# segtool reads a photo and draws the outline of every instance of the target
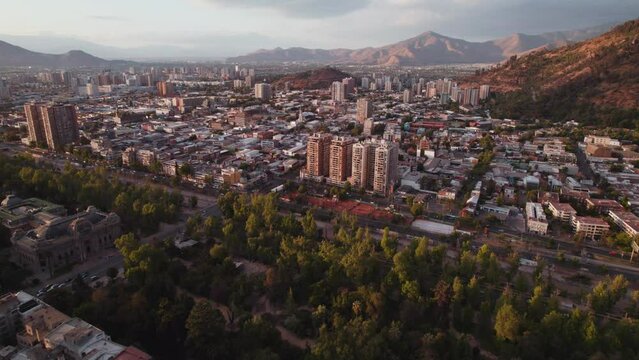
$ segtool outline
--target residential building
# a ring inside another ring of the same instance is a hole
[[[332,83],[331,88],[331,92],[332,100],[335,102],[344,102],[346,98],[346,87],[344,83],[339,81],[336,81]]]
[[[373,107],[372,103],[369,99],[365,98],[361,98],[357,100],[357,114],[356,118],[359,123],[364,123],[365,120],[372,117],[373,113]]]
[[[398,147],[396,143],[386,141],[382,141],[380,145],[375,150],[375,157],[373,190],[380,194],[387,195],[392,192],[398,179]]]
[[[526,226],[528,232],[543,235],[547,234],[548,227],[548,223],[542,206],[540,203],[528,202],[526,204]]]
[[[565,203],[561,203],[554,201],[548,201],[548,208],[552,214],[554,218],[558,219],[562,222],[570,222],[573,216],[576,216],[577,212],[570,204]]]
[[[614,210],[610,210],[609,215],[612,220],[627,234],[631,237],[636,237],[639,233],[639,217],[628,211],[615,209]]]
[[[171,97],[175,96],[175,91],[174,84],[170,82],[165,81],[161,81],[157,83],[157,85],[158,95],[162,97]]]
[[[411,89],[405,89],[403,93],[403,102],[406,104],[412,103],[413,101],[413,93]]]
[[[272,88],[270,84],[264,83],[259,83],[255,85],[255,98],[265,101],[271,100],[272,96]]]
[[[584,143],[587,144],[599,145],[604,146],[613,147],[617,147],[621,146],[621,144],[619,140],[610,138],[611,137],[603,136],[588,135],[584,137]]]
[[[353,144],[355,143],[355,139],[347,137],[337,137],[332,140],[330,147],[330,164],[328,181],[333,184],[341,184],[348,180],[351,175],[352,167],[352,154]]]
[[[325,177],[329,175],[330,163],[330,150],[332,138],[332,135],[324,133],[315,133],[309,137],[307,145],[307,158],[306,175],[313,177]]]
[[[374,121],[372,118],[368,118],[364,120],[363,128],[363,132],[361,133],[365,136],[371,136],[373,132],[374,128]]]
[[[599,199],[589,198],[584,201],[588,210],[592,210],[596,211],[600,214],[606,215],[611,211],[624,211],[625,209],[620,203],[615,200],[609,199]]]
[[[345,95],[348,95],[353,93],[355,88],[355,79],[351,77],[341,80],[344,86],[344,91]]]
[[[78,128],[76,106],[68,104],[63,105],[41,104],[35,104],[31,103],[24,106],[29,132],[29,140],[38,144],[42,144],[46,143],[50,150],[58,151],[63,149],[66,144],[79,142],[79,132]]]
[[[490,95],[490,86],[488,85],[481,85],[479,89],[479,98],[480,100],[484,100],[488,98]]]
[[[586,238],[594,239],[603,237],[609,230],[609,226],[607,222],[600,218],[580,216],[573,216],[572,221],[571,220],[573,229],[576,234],[580,234]]]
[[[8,83],[6,79],[0,78],[0,100],[7,100],[11,98],[11,94],[10,89]]]
[[[353,186],[368,190],[372,189],[373,185],[375,170],[374,163],[375,165],[375,150],[378,145],[378,142],[371,140],[366,141],[354,144],[352,150],[352,160],[351,179],[350,181]]]
[[[114,342],[105,332],[79,318],[72,318],[39,299],[25,292],[21,291],[16,293],[9,293],[0,297],[0,323],[3,315],[8,313],[12,327],[7,329],[7,336],[16,340],[17,346],[0,349],[0,358],[5,359],[63,359],[72,360],[122,359],[151,360],[151,356],[132,346],[128,347]]]
[[[34,103],[24,105],[25,116],[27,120],[28,134],[29,141],[36,144],[43,145],[47,142],[42,119],[41,109],[43,105],[39,105]]]

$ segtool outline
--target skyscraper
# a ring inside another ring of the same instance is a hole
[[[56,151],[62,150],[66,144],[78,142],[79,138],[78,124],[77,123],[78,118],[75,106],[70,104],[62,105],[46,105],[26,104],[25,109],[29,132],[29,139],[37,144],[42,144],[46,142],[49,149]]]
[[[10,99],[11,95],[11,94],[8,83],[5,79],[0,78],[0,100],[6,100]]]
[[[479,94],[479,98],[480,100],[484,100],[489,97],[490,93],[490,86],[488,85],[481,85],[480,87]]]
[[[40,145],[46,144],[47,141],[42,120],[42,116],[40,112],[41,105],[38,105],[34,103],[24,105],[25,115],[27,119],[28,131],[29,136],[29,141]]]
[[[352,150],[355,139],[347,137],[337,137],[332,140],[330,147],[330,157],[329,182],[335,184],[340,184],[346,181],[351,174],[352,166]]]
[[[374,167],[375,149],[379,143],[373,140],[367,140],[367,141],[354,144],[352,148],[352,162],[350,182],[353,186],[367,190],[373,189],[372,187],[374,176]]]
[[[372,118],[368,118],[364,120],[363,131],[363,133],[361,133],[365,136],[371,136],[373,131],[374,125],[374,121]]]
[[[385,141],[381,141],[379,145],[375,148],[373,191],[380,194],[387,195],[392,191],[397,181],[398,153],[398,148],[396,143]]]
[[[64,146],[71,143],[79,142],[78,119],[75,105],[66,104],[62,105],[46,106],[41,110],[42,118],[44,125],[44,129],[49,149],[56,151],[62,150]]]
[[[370,88],[370,82],[368,77],[362,77],[361,82],[361,88],[367,90]]]
[[[309,137],[307,145],[307,158],[306,171],[307,175],[316,177],[329,175],[330,163],[330,150],[332,137],[330,134],[322,133],[315,133]]]
[[[351,174],[349,180],[353,186],[369,191],[373,191],[383,195],[388,195],[393,188],[397,181],[398,174],[397,170],[398,164],[398,156],[399,152],[397,144],[389,141],[373,139],[369,139],[362,142],[356,143],[352,145],[352,157]]]
[[[270,100],[272,97],[272,92],[271,85],[266,83],[260,83],[255,85],[255,96],[257,99],[264,100]]]
[[[354,92],[355,84],[355,79],[351,77],[341,80],[344,85],[344,91],[345,95],[348,95],[353,93]]]
[[[175,95],[175,91],[173,83],[172,83],[165,81],[159,81],[157,85],[158,92],[159,96],[164,97],[171,97]]]
[[[331,86],[331,90],[332,100],[336,102],[344,102],[345,100],[345,89],[346,87],[344,83],[339,81],[334,81]]]
[[[405,89],[403,93],[403,102],[407,104],[412,103],[413,99],[413,94],[411,89]]]
[[[357,115],[356,117],[358,122],[362,123],[373,115],[373,109],[372,102],[370,101],[366,98],[361,98],[357,100]]]

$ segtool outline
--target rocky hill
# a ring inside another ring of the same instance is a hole
[[[546,117],[558,120],[580,120],[591,123],[601,120],[610,122],[619,121],[629,121],[639,113],[639,19],[618,26],[609,32],[592,39],[552,50],[540,50],[518,58],[514,57],[490,70],[466,80],[468,85],[490,84],[492,90],[499,93],[492,105],[496,116]]]
[[[283,76],[272,84],[278,88],[284,88],[286,82],[289,82],[289,86],[291,90],[307,90],[328,89],[334,81],[340,81],[345,78],[350,77],[350,75],[337,69],[330,67],[321,68],[294,74]]]
[[[112,62],[99,58],[79,50],[70,51],[63,54],[48,54],[31,51],[0,40],[0,66],[36,66],[57,68],[90,67],[106,66],[112,63]]]
[[[300,62],[331,64],[344,64],[420,66],[438,64],[471,63],[493,63],[501,61],[515,54],[521,54],[544,48],[552,49],[571,42],[580,41],[600,34],[610,29],[610,24],[597,27],[572,31],[554,32],[537,35],[514,34],[508,37],[482,42],[472,42],[445,36],[434,32],[429,31],[412,38],[382,47],[370,47],[356,50],[342,49],[325,50],[321,49],[310,49],[297,47],[288,49],[278,48],[270,50],[262,50],[246,55],[227,59],[227,61],[237,63],[267,63]]]

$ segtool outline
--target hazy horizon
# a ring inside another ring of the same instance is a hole
[[[35,51],[50,52],[64,52],[78,46],[84,46],[83,50],[102,56],[109,52],[111,57],[156,57],[162,53],[166,57],[223,57],[239,55],[262,48],[286,47],[331,48],[359,48],[384,45],[409,38],[428,31],[470,41],[483,41],[506,36],[513,33],[538,34],[546,32],[582,29],[631,19],[639,16],[639,1],[614,0],[603,3],[592,0],[539,1],[521,0],[452,0],[446,3],[430,0],[352,0],[348,1],[328,0],[166,0],[110,1],[107,6],[98,6],[95,0],[70,0],[62,2],[52,2],[40,0],[24,0],[5,7],[10,16],[0,24],[0,39]]]

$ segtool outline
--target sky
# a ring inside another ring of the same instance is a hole
[[[0,35],[36,35],[47,39],[79,39],[108,46],[132,48],[143,47],[155,51],[163,47],[167,52],[176,51],[177,47],[189,49],[186,53],[204,53],[223,56],[240,54],[261,48],[301,46],[315,48],[356,48],[385,45],[430,31],[471,41],[481,41],[509,35],[516,32],[534,34],[551,31],[576,29],[626,20],[639,17],[639,0],[633,0],[57,0],[0,0],[4,3],[0,17]],[[65,46],[49,40],[47,44],[31,44],[42,51],[42,47],[57,45],[61,49]]]

